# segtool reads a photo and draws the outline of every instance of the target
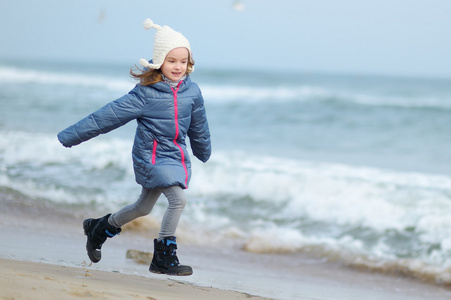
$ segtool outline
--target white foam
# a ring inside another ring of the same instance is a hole
[[[94,201],[101,205],[102,203],[106,205],[122,201],[125,194],[131,189],[134,176],[131,160],[131,142],[112,138],[98,138],[94,141],[77,146],[77,149],[67,149],[60,144],[55,135],[40,133],[16,132],[8,131],[3,133],[0,142],[0,156],[1,176],[0,184],[17,190],[31,197],[42,197],[58,203],[71,203],[86,204]],[[108,174],[108,168],[115,168],[126,174],[123,179],[118,179],[113,183],[119,183],[118,185],[102,186],[105,180],[96,176],[96,172],[100,171]]]
[[[371,94],[367,92],[350,91],[324,86],[303,84],[292,86],[285,85],[261,86],[255,86],[243,84],[237,85],[219,85],[207,83],[201,86],[204,97],[212,103],[242,103],[244,99],[248,104],[259,101],[276,102],[297,101],[334,101],[376,106],[392,106],[406,108],[451,108],[450,95],[422,96],[403,95],[397,96],[390,96],[379,93]],[[62,72],[54,72],[23,68],[0,66],[0,82],[15,83],[34,83],[48,85],[64,85],[78,87],[90,87],[105,90],[110,90],[125,93],[132,89],[137,82],[126,76],[116,77],[112,76]]]
[[[433,206],[430,210],[451,209],[448,194],[451,189],[451,178],[445,176],[398,172],[378,169],[331,164],[312,163],[286,159],[249,156],[243,153],[230,154],[216,152],[207,166],[195,166],[196,178],[190,187],[201,194],[229,194],[237,196],[249,196],[258,201],[269,202],[279,202],[288,201],[287,213],[293,212],[304,214],[316,220],[334,220],[339,223],[353,223],[381,230],[388,228],[402,228],[410,226],[418,220],[418,208],[427,205]],[[434,208],[433,203],[441,203],[440,207]]]
[[[55,135],[43,133],[35,133],[12,131],[2,132],[2,139],[0,139],[0,150],[5,163],[7,165],[27,164],[41,166],[70,163],[77,162],[88,167],[90,169],[103,169],[110,165],[115,165],[132,173],[132,169],[128,168],[131,150],[131,142],[119,139],[111,138],[108,139],[100,137],[90,142],[78,145],[76,151],[71,151],[62,146]]]
[[[213,85],[209,84],[201,87],[203,95],[207,99],[211,99],[217,102],[242,102],[244,98],[248,102],[254,103],[255,101],[266,100],[272,102],[281,102],[289,100],[301,101],[322,96],[323,97],[327,95],[326,91],[320,88],[306,86],[294,87],[296,88],[281,86],[269,87],[229,85]]]
[[[301,249],[305,244],[331,247],[335,246],[344,247],[350,251],[366,251],[370,255],[387,259],[393,257],[393,250],[384,241],[365,250],[360,240],[348,236],[348,241],[344,242],[333,238],[333,234],[324,232],[316,232],[317,236],[304,236],[299,229],[292,227],[301,218],[321,223],[363,230],[367,228],[380,238],[390,231],[402,232],[413,229],[420,237],[420,241],[430,244],[444,244],[438,258],[424,257],[429,263],[438,263],[447,260],[447,246],[451,243],[445,239],[451,235],[451,223],[448,218],[451,211],[451,178],[439,175],[401,172],[343,165],[306,162],[270,157],[250,157],[243,153],[214,153],[210,163],[204,166],[195,164],[195,172],[196,176],[191,185],[191,193],[201,195],[208,200],[216,195],[228,195],[232,198],[250,197],[257,203],[273,206],[273,210],[268,210],[267,221],[257,222],[247,229],[253,243],[257,243],[263,251],[272,251],[273,243],[288,249]],[[278,225],[274,227],[276,219],[285,220],[285,225]]]
[[[112,77],[97,75],[90,75],[75,73],[61,73],[46,71],[41,71],[30,69],[24,69],[9,67],[4,67],[0,66],[0,82],[23,83],[33,83],[49,85],[53,85],[51,84],[98,88],[118,91],[127,92],[136,84],[130,80],[127,80],[127,76],[124,76],[124,79],[117,79],[116,77]]]

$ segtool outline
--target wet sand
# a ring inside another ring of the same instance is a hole
[[[112,272],[108,272],[49,264],[28,262],[4,259],[0,259],[0,299],[33,299],[37,300],[60,299],[144,299],[148,300],[155,299],[197,299],[201,300],[220,299],[264,299],[241,293],[212,288],[194,286],[171,280],[158,280],[132,275],[128,275]]]

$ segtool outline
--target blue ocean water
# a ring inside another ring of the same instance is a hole
[[[190,232],[198,232],[224,245],[258,253],[314,253],[352,265],[363,265],[371,269],[403,269],[415,276],[451,284],[451,121],[451,80],[443,79],[390,77],[341,74],[290,73],[257,71],[205,70],[197,68],[191,78],[201,87],[206,104],[213,144],[213,156],[206,165],[193,159],[193,179],[187,192],[189,201],[181,221],[181,234],[190,239]],[[80,207],[96,207],[99,211],[115,210],[137,198],[141,189],[134,181],[131,159],[135,123],[131,122],[117,130],[70,149],[63,148],[56,139],[57,133],[95,110],[127,93],[136,84],[128,75],[130,65],[63,64],[39,62],[16,63],[0,61],[0,190],[21,192],[38,201],[47,201],[57,206]],[[160,219],[165,207],[165,201],[160,201],[152,215]]]

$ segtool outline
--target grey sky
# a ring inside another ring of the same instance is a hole
[[[233,9],[234,0],[214,0],[166,1],[140,0],[127,1],[119,0],[79,0],[75,1],[47,0],[0,0],[0,59],[42,58],[63,61],[94,61],[127,63],[133,66],[141,57],[151,58],[153,37],[155,30],[145,31],[141,24],[147,16],[159,25],[168,25],[182,33],[190,40],[197,66],[209,68],[251,68],[302,71],[341,72],[422,76],[451,77],[451,1],[441,0],[367,0],[346,0],[342,1],[322,0],[295,1],[241,0],[245,10],[239,12]]]

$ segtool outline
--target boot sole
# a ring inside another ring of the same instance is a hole
[[[152,265],[151,265],[149,269],[150,272],[152,273],[159,274],[163,274],[173,276],[188,276],[193,274],[193,273],[192,269],[181,272],[170,272],[166,270],[158,268]]]
[[[83,223],[84,233],[87,237],[87,239],[86,248],[89,259],[94,263],[96,263],[100,261],[101,259],[101,254],[99,251],[99,255],[96,255],[96,249],[93,249],[89,242],[91,238],[90,234],[89,233],[89,228],[93,219],[85,219]]]

